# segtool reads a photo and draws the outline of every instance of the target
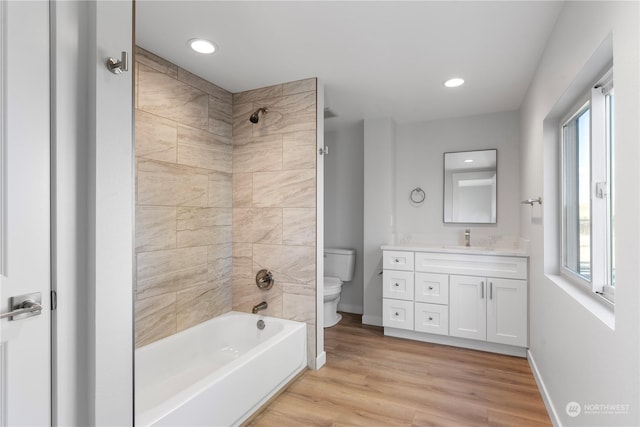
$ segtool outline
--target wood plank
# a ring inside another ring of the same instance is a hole
[[[383,336],[382,328],[361,325],[361,315],[343,314],[343,320],[336,327],[325,329],[326,366],[318,371],[307,371],[249,422],[250,426],[445,426],[551,425],[549,418],[526,360],[521,358]]]

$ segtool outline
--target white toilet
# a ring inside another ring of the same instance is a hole
[[[341,319],[341,315],[337,313],[337,307],[340,300],[340,295],[343,282],[348,282],[353,280],[355,265],[355,259],[356,251],[351,249],[324,248],[324,328],[336,325]]]

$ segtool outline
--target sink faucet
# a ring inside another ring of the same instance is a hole
[[[267,302],[264,301],[256,305],[252,308],[252,313],[254,314],[258,313],[258,311],[267,309],[268,307],[268,306]]]
[[[466,229],[464,233],[465,242],[465,246],[468,247],[470,247],[470,229]]]

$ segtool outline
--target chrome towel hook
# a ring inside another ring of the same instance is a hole
[[[540,196],[536,199],[531,198],[523,201],[522,200],[521,204],[528,204],[532,206],[536,203],[540,205],[542,204],[542,199]]]
[[[128,66],[128,55],[126,51],[121,52],[121,58],[122,59],[118,60],[112,57],[109,57],[106,62],[107,68],[114,74],[120,74],[124,71],[128,71],[129,67]]]
[[[426,194],[424,190],[423,190],[419,187],[415,187],[410,193],[409,198],[411,203],[415,206],[419,206],[423,204],[426,198]]]

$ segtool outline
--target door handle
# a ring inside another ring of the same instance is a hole
[[[22,295],[10,298],[10,302],[11,311],[0,314],[0,319],[7,318],[11,321],[20,320],[20,319],[35,316],[41,314],[43,308],[41,304],[41,296],[39,292],[35,293]]]
[[[483,280],[481,283],[481,299],[484,299],[485,297],[485,283]]]
[[[493,299],[493,283],[491,282],[489,282],[489,287],[490,285],[489,292],[489,299]]]

